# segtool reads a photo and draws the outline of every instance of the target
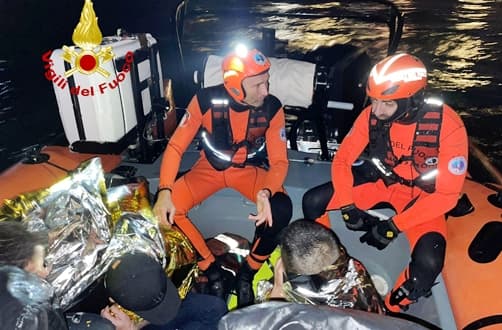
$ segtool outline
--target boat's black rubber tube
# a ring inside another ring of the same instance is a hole
[[[492,316],[485,317],[472,322],[470,324],[463,328],[463,330],[473,330],[496,324],[502,324],[502,315],[490,315]]]

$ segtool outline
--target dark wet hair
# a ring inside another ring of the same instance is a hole
[[[29,232],[22,223],[15,221],[0,221],[0,265],[11,265],[24,268],[32,258],[34,254],[34,250],[35,246],[40,245],[47,246],[47,237],[45,233]]]
[[[310,275],[319,273],[338,259],[341,253],[339,239],[333,231],[313,221],[298,219],[300,220],[294,221],[285,228],[281,235],[280,243],[281,249],[281,255],[286,272],[304,275]]]

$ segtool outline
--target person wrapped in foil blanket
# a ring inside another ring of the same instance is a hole
[[[271,299],[284,299],[291,302],[314,305],[324,305],[332,307],[355,309],[380,314],[384,314],[383,302],[363,264],[349,255],[333,231],[315,222],[304,220],[298,220],[291,223],[284,231],[281,237],[280,248],[281,257],[277,260],[274,266],[274,283],[266,282],[257,283],[258,298],[263,301]]]
[[[134,180],[111,187],[107,190],[103,171],[99,157],[83,163],[65,178],[48,188],[20,195],[11,200],[6,200],[0,210],[0,221],[20,221],[31,231],[45,231],[49,238],[46,260],[52,268],[46,280],[53,286],[55,295],[52,307],[66,311],[76,303],[76,298],[81,294],[94,282],[104,274],[114,259],[133,250],[146,253],[160,261],[169,277],[179,268],[183,268],[184,274],[178,288],[181,299],[191,289],[197,268],[194,249],[184,235],[177,230],[159,227],[150,210],[148,186],[146,180]]]

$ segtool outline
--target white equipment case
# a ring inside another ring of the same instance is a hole
[[[305,61],[294,60],[285,58],[278,58],[268,57],[271,63],[269,84],[270,82],[270,93],[277,97],[283,105],[298,107],[307,108],[312,104],[312,97],[314,92],[316,65]],[[222,67],[223,57],[214,55],[209,55],[206,59],[204,66],[202,86],[206,87],[223,84],[223,76]]]
[[[161,66],[157,41],[149,34],[136,34],[124,37],[104,37],[100,49],[110,46],[113,53],[113,59],[100,64],[99,51],[94,52],[94,57],[99,65],[99,71],[88,73],[80,72],[75,69],[75,63],[64,60],[62,56],[70,54],[73,62],[81,49],[75,48],[58,49],[53,51],[51,55],[54,73],[59,74],[61,79],[52,79],[60,115],[66,137],[74,151],[100,153],[121,153],[129,144],[142,143],[142,132],[147,116],[151,110],[154,100],[159,99],[163,96],[162,75]],[[63,78],[64,72],[74,71],[68,78]],[[108,77],[104,76],[109,73]]]

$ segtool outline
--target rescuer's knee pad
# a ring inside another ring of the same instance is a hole
[[[440,234],[436,232],[429,232],[422,236],[418,241],[413,250],[408,272],[407,280],[397,289],[392,292],[389,301],[391,305],[398,305],[406,298],[411,301],[416,301],[419,297],[431,295],[431,289],[437,277],[440,273],[443,267],[444,263],[446,244],[445,238]]]
[[[303,195],[302,200],[302,209],[305,219],[313,221],[318,218],[325,213],[327,206],[333,195],[334,189],[331,181],[330,181],[310,189]]]

